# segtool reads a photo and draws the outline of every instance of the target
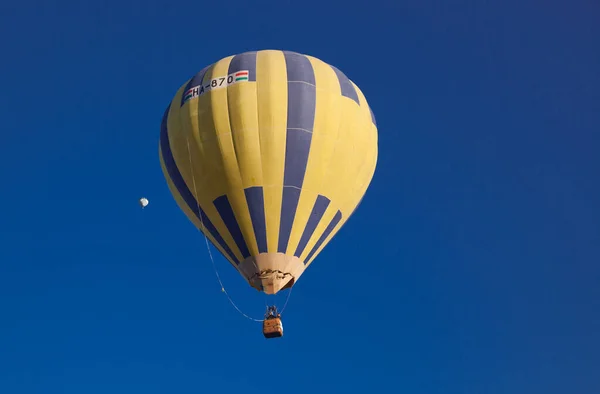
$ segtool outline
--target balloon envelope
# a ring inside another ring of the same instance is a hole
[[[293,284],[348,219],[360,202],[374,174],[377,158],[377,129],[374,116],[361,90],[338,69],[314,57],[286,51],[265,50],[229,56],[203,69],[179,88],[163,116],[160,138],[160,157],[162,169],[171,192],[181,209],[253,287],[272,295]]]

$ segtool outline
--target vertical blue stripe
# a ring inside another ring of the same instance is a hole
[[[293,128],[289,126],[300,125],[300,123],[291,122],[288,116],[288,126],[286,134],[286,147],[284,169],[284,186],[290,186],[298,188],[302,188],[303,182],[305,175],[312,137],[312,124],[309,129],[301,128]],[[314,86],[306,85],[293,84],[292,92],[300,94],[294,95],[290,99],[290,105],[296,104],[300,106],[307,105],[303,109],[299,109],[298,112],[310,112],[307,108],[310,104],[310,96],[307,88],[313,88],[314,95]],[[307,115],[306,119],[311,117],[314,122],[314,108],[312,113]],[[307,122],[302,126],[308,126]],[[298,114],[293,114],[292,117]],[[299,101],[305,99],[306,101]]]
[[[212,236],[234,263],[239,264],[239,261],[225,242],[205,213],[199,206],[195,198],[187,186],[175,162],[170,146],[167,127],[169,110],[171,105],[169,105],[165,112],[161,123],[160,142],[161,151],[164,163],[168,174],[173,184],[189,208],[203,224],[206,229]]]
[[[347,97],[353,100],[360,105],[358,95],[354,87],[350,81],[345,74],[335,67],[331,65],[331,67],[337,75],[341,90],[342,96]]]
[[[305,82],[309,84],[315,85],[316,83],[314,71],[310,60],[304,55],[298,53],[287,51],[283,52],[286,64],[287,72],[287,78],[288,82]]]
[[[326,210],[330,203],[330,201],[326,196],[318,195],[308,220],[306,226],[302,235],[294,256],[300,257],[306,247],[307,244],[314,232],[316,228],[323,216]]]
[[[186,85],[186,86],[182,93],[180,106],[184,106],[185,92],[188,90],[192,87],[196,86],[201,85],[204,77],[207,71],[212,65],[209,65],[204,68],[196,74],[190,79]]]
[[[342,218],[342,213],[338,210],[335,216],[334,216],[322,235],[316,243],[313,248],[308,255],[305,261],[305,263],[311,260],[312,257],[338,224]]]
[[[229,74],[244,70],[249,70],[249,81],[256,81],[256,70],[257,52],[253,51],[240,54],[234,56],[231,61],[228,70],[228,74]]]
[[[245,194],[257,243],[259,253],[267,253],[267,244],[266,221],[263,188],[261,187],[251,187],[245,189]]]
[[[226,195],[223,195],[214,200],[213,203],[226,226],[232,236],[244,259],[250,256],[250,254],[242,233],[230,203]]]
[[[288,85],[287,125],[286,140],[286,147],[284,169],[284,188],[282,198],[282,205],[279,235],[278,252],[282,253],[286,252],[305,174],[311,142],[315,116],[316,100],[315,74],[312,65],[306,56],[291,52],[283,52],[286,64]]]
[[[282,204],[280,219],[280,223],[278,247],[278,252],[282,253],[286,253],[288,243],[297,207],[299,200],[301,190],[291,187],[283,187]]]

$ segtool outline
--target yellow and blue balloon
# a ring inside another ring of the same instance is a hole
[[[314,57],[288,51],[262,50],[227,57],[201,70],[181,87],[164,113],[160,136],[160,159],[163,172],[171,192],[180,207],[188,217],[254,288],[269,294],[291,287],[344,224],[359,204],[371,181],[376,167],[378,148],[377,126],[372,112],[361,90],[338,69]]]

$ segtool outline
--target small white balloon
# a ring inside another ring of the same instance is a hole
[[[142,208],[146,207],[149,203],[148,199],[144,198],[140,198],[139,203]]]

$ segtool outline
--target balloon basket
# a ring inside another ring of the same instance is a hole
[[[277,317],[271,317],[263,320],[263,334],[267,339],[272,338],[283,337],[283,328],[281,318]]]

